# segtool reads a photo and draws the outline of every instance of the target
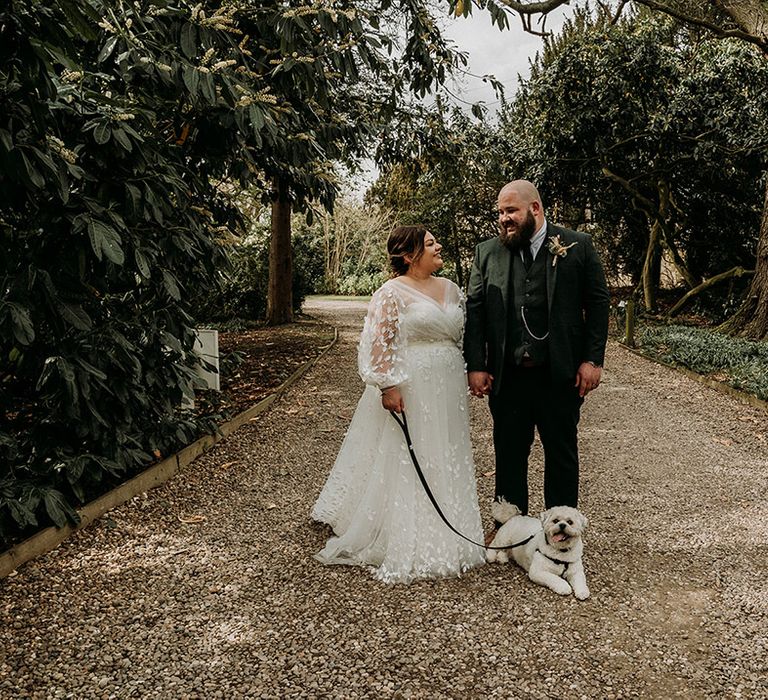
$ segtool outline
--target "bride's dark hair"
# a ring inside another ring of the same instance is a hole
[[[409,268],[409,264],[405,259],[407,255],[415,262],[424,252],[424,239],[427,232],[426,226],[420,225],[398,226],[390,233],[387,242],[387,250],[392,271],[394,276],[404,275]]]

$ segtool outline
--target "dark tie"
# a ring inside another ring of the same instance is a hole
[[[529,270],[533,263],[533,257],[529,245],[525,245],[523,249],[523,258],[526,271]]]

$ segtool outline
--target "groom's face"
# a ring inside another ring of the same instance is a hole
[[[508,247],[516,249],[522,245],[529,243],[536,229],[536,221],[530,204],[523,201],[515,191],[508,191],[502,190],[498,199],[498,209],[500,236],[502,243]]]

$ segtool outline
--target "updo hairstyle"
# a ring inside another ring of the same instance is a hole
[[[422,225],[397,226],[390,234],[387,241],[387,250],[392,271],[394,276],[400,276],[406,274],[410,265],[406,260],[406,256],[410,257],[412,261],[418,260],[424,252],[424,239],[427,232],[426,226]]]

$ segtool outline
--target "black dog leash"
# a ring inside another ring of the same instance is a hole
[[[533,539],[535,534],[520,542],[506,546],[490,546],[476,542],[458,531],[448,520],[442,511],[429,486],[415,453],[409,431],[406,416],[404,410],[402,413],[402,419],[393,411],[389,411],[402,430],[405,437],[407,446],[411,459],[421,483],[425,491],[436,511],[445,524],[457,535],[467,541],[475,545],[486,549],[503,550],[519,547],[524,545]]]

